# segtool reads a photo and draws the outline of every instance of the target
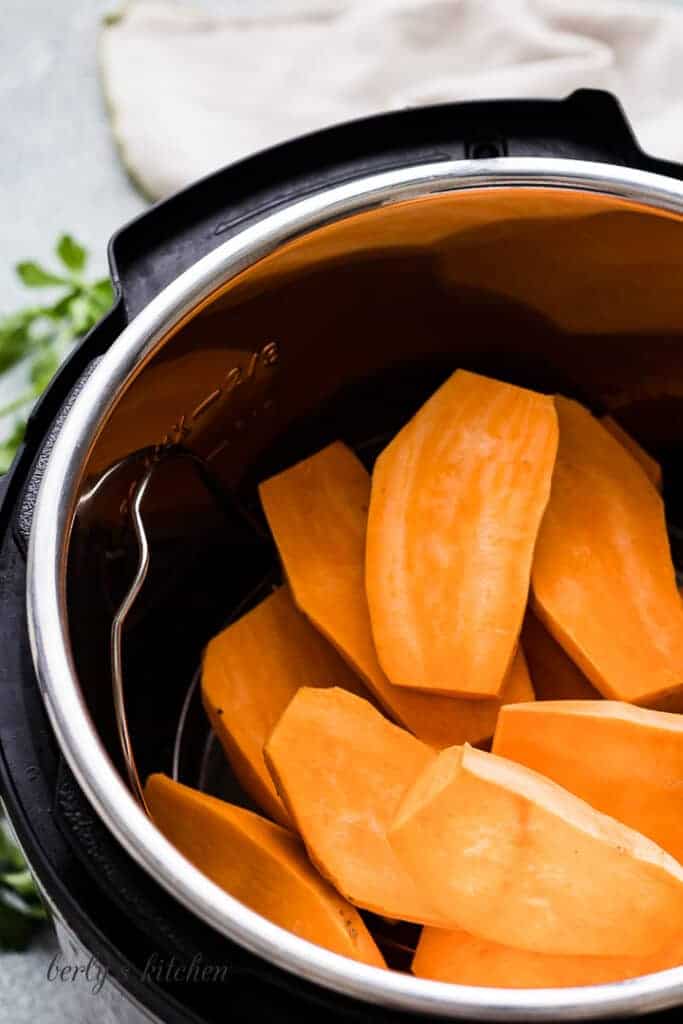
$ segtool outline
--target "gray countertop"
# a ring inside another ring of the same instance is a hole
[[[0,163],[0,194],[2,233],[0,237],[0,311],[8,311],[25,298],[13,275],[13,265],[20,259],[49,259],[54,240],[62,231],[69,231],[90,247],[95,268],[102,273],[106,268],[106,241],[116,228],[144,208],[145,203],[130,184],[115,154],[99,85],[96,46],[98,25],[102,16],[117,5],[111,0],[3,0],[0,44],[0,127],[4,159]]]

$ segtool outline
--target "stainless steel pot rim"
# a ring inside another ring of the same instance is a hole
[[[683,215],[683,184],[667,177],[605,164],[541,158],[499,158],[479,161],[445,161],[384,172],[325,190],[279,209],[236,234],[176,279],[135,318],[98,363],[67,416],[48,459],[35,509],[27,566],[27,605],[32,654],[44,702],[64,756],[97,813],[131,856],[177,899],[215,929],[260,956],[301,977],[344,994],[389,1007],[436,1015],[484,1020],[573,1020],[646,1012],[683,1003],[683,967],[619,983],[572,989],[507,990],[444,984],[365,966],[318,947],[267,921],[224,892],[189,863],[154,827],[117,773],[93,727],[81,693],[70,652],[65,592],[65,562],[81,470],[95,437],[137,364],[155,350],[169,329],[222,284],[286,242],[334,220],[416,197],[473,188],[531,186],[589,191],[627,199]]]

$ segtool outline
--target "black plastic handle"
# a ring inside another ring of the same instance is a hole
[[[358,176],[405,165],[446,159],[485,158],[498,155],[559,157],[603,162],[646,169],[678,178],[683,177],[683,169],[679,165],[650,157],[639,148],[621,106],[611,94],[596,90],[579,90],[563,100],[508,100],[454,103],[391,112],[321,130],[246,158],[207,177],[156,206],[122,229],[112,240],[109,251],[112,275],[121,289],[127,318],[137,314],[160,290],[249,221],[285,203]]]

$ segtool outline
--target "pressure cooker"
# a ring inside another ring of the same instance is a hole
[[[339,438],[367,463],[448,374],[459,365],[540,390],[574,395],[598,413],[611,413],[662,462],[673,556],[683,568],[683,168],[640,150],[617,102],[609,94],[582,89],[564,100],[476,102],[400,110],[317,132],[230,165],[151,209],[112,238],[109,253],[116,304],[66,362],[31,416],[23,445],[2,485],[0,536],[0,784],[6,811],[54,920],[66,960],[93,959],[106,974],[96,1013],[100,1020],[184,1022],[309,1020],[394,1022],[422,1017],[505,1021],[600,1019],[648,1013],[670,1020],[683,1004],[683,967],[618,983],[570,989],[508,990],[450,985],[362,965],[307,942],[255,914],[192,867],[157,830],[137,798],[136,781],[157,770],[209,792],[244,801],[202,714],[197,682],[202,650],[212,635],[258,600],[280,573],[255,492],[259,481]]]

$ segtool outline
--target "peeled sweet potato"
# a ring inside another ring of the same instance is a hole
[[[554,700],[598,700],[601,696],[531,610],[527,609],[521,635],[536,698],[541,701]]]
[[[502,944],[546,954],[601,956],[650,956],[680,940],[683,917],[683,867],[651,840],[600,812],[540,774],[504,758],[466,746],[442,751],[426,768],[406,794],[387,833],[392,846],[423,896],[451,927]]]
[[[571,400],[557,396],[556,403],[560,425],[560,441],[550,500],[538,536],[532,572],[534,611],[588,679],[605,697],[672,711],[683,710],[683,607],[676,587],[661,498],[631,456],[584,407]]]
[[[479,710],[482,714],[493,703],[495,710],[495,720],[489,709],[488,715],[489,721],[496,721],[501,706],[521,702],[523,693],[530,693],[530,700],[534,700],[535,696],[525,651],[522,643],[518,643],[513,658],[512,662],[505,679],[501,699],[495,702],[487,701],[474,701],[462,700],[457,702],[464,708],[465,713],[469,707],[471,717]],[[458,744],[468,742],[475,746],[478,741],[466,735],[457,741]],[[488,730],[481,729],[481,734]],[[482,739],[489,739],[487,734]]]
[[[301,688],[288,706],[265,747],[266,761],[281,796],[304,841],[312,862],[351,903],[386,917],[421,923],[440,924],[440,917],[425,902],[387,840],[386,829],[407,787],[435,755],[431,748],[388,720],[365,700],[340,689],[317,689]]]
[[[633,457],[639,464],[656,488],[661,492],[662,486],[662,472],[660,464],[642,448],[640,444],[615,420],[610,415],[604,415],[600,421],[605,428]]]
[[[496,698],[500,693],[517,643],[527,600],[532,557],[538,529],[548,498],[558,439],[557,420],[552,398],[459,369],[441,386],[379,456],[373,472],[367,536],[366,584],[372,631],[380,664],[393,685],[468,698]]]
[[[501,710],[494,740],[493,752],[542,773],[599,810],[649,837],[683,864],[683,716],[643,709],[622,702],[602,701],[558,701],[511,706]]]
[[[507,988],[545,988],[582,986],[607,983],[657,972],[683,964],[683,937],[669,949],[650,957],[562,956],[537,953],[493,943],[461,931],[424,928],[412,964],[412,972],[417,976],[455,984]]]
[[[276,792],[263,758],[263,746],[287,704],[300,686],[339,686],[357,693],[363,692],[362,684],[336,651],[295,607],[288,589],[283,586],[213,639],[205,651],[202,673],[202,698],[206,712],[242,787],[267,814],[284,825],[290,825],[288,815]]]
[[[145,798],[154,823],[186,858],[222,888],[256,912],[305,939],[350,958],[378,967],[385,967],[384,960],[357,911],[320,877],[307,858],[302,844],[291,832],[248,811],[194,790],[159,774],[151,775],[145,787]]]
[[[350,663],[388,714],[424,742],[440,748],[463,742],[484,743],[492,737],[500,704],[534,699],[531,683],[522,654],[515,656],[498,701],[474,701],[413,692],[392,686],[379,665],[373,643],[364,582],[365,541],[371,477],[351,450],[338,441],[260,485],[260,495],[296,604]]]

